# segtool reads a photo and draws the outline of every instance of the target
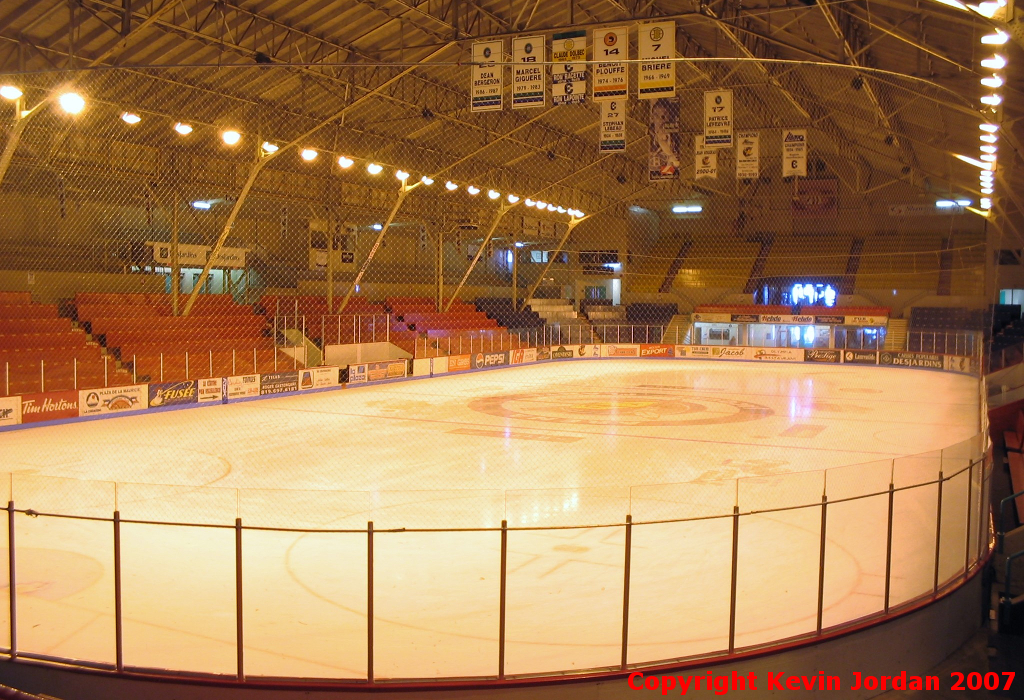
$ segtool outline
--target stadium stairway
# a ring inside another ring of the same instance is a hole
[[[692,325],[690,314],[675,314],[666,328],[664,336],[664,342],[675,344],[685,344],[689,342],[689,336]]]
[[[283,348],[286,352],[291,351],[300,346],[303,347],[306,366],[315,367],[322,364],[323,353],[320,347],[314,342],[308,338],[298,329],[285,329],[282,334],[288,345]]]
[[[884,350],[889,351],[901,351],[906,349],[907,345],[907,335],[908,321],[905,319],[894,319],[890,318],[887,328]]]

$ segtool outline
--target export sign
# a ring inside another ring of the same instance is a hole
[[[672,345],[654,344],[644,344],[640,346],[640,357],[675,357],[674,346]]]
[[[228,401],[245,398],[255,397],[260,395],[260,375],[256,374],[244,375],[227,377],[224,381],[226,397]]]
[[[847,350],[843,352],[843,362],[855,364],[878,364],[878,355],[877,351],[856,350]]]
[[[23,423],[40,422],[74,417],[78,417],[79,392],[73,390],[26,395],[22,396],[21,410]]]
[[[805,352],[805,361],[812,362],[837,363],[841,362],[841,353],[839,350],[827,349],[807,349]]]
[[[100,389],[86,390],[79,391],[78,405],[80,416],[96,415],[143,409],[147,409],[149,395],[147,385],[136,385],[132,386],[110,387]]]
[[[879,364],[906,367],[915,367],[937,369],[945,369],[945,364],[942,355],[927,353],[899,352],[882,352],[879,357]]]
[[[172,383],[157,383],[149,385],[149,407],[154,408],[165,406],[192,404],[198,403],[198,393],[197,380],[188,380]]]
[[[21,424],[21,397],[17,396],[0,398],[0,427],[4,427]]]
[[[402,378],[407,375],[407,363],[402,359],[397,361],[376,362],[367,364],[367,381],[371,382]]]
[[[272,395],[295,391],[298,389],[298,371],[290,371],[271,373],[260,375],[260,379],[259,396]]]
[[[472,356],[472,368],[477,369],[481,368],[501,366],[509,364],[509,356],[508,352],[498,352],[494,353],[478,353]]]

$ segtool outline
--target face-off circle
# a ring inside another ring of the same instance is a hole
[[[766,406],[749,402],[719,397],[687,397],[675,392],[621,389],[616,391],[598,390],[582,390],[574,392],[572,400],[566,401],[553,400],[551,395],[543,392],[506,394],[478,398],[468,404],[472,410],[502,418],[560,424],[640,426],[649,427],[680,427],[745,422],[762,419],[773,415],[773,410]]]

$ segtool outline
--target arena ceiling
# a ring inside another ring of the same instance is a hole
[[[1022,96],[1013,77],[1024,56],[1015,41],[998,48],[1008,59],[1000,116],[983,115],[979,98],[989,91],[978,83],[988,73],[979,63],[994,50],[979,39],[1000,25],[1012,33],[1016,27],[931,0],[809,0],[696,2],[675,0],[0,0],[0,73],[5,79],[38,80],[85,70],[117,77],[104,79],[105,100],[129,96],[153,109],[216,123],[224,113],[290,115],[312,130],[322,123],[350,150],[370,150],[381,162],[407,165],[418,171],[481,181],[481,185],[553,194],[572,185],[579,208],[604,208],[615,202],[653,196],[644,185],[646,106],[635,100],[629,138],[638,146],[616,157],[598,157],[595,141],[597,110],[589,122],[570,120],[557,108],[472,115],[465,72],[472,40],[624,24],[659,18],[676,19],[678,56],[690,60],[677,68],[678,85],[702,90],[732,84],[772,86],[774,102],[748,101],[737,109],[764,125],[813,124],[829,137],[819,152],[847,190],[867,201],[874,193],[913,192],[939,197],[962,194],[979,201],[978,168],[953,156],[979,157],[978,123],[1000,117],[1003,125],[995,207],[1009,231],[1024,240],[1024,178],[1019,177]],[[155,146],[173,136],[153,131],[147,136]],[[805,62],[836,64],[832,69],[811,69]]]

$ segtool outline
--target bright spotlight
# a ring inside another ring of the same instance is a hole
[[[514,204],[517,203],[520,199],[521,198],[516,195],[512,194],[507,195],[507,200],[510,204]]]
[[[995,94],[985,95],[980,98],[980,102],[986,105],[993,106],[998,106],[1002,101],[1001,95]]]
[[[317,158],[318,154],[317,150],[307,148],[302,151],[300,155],[303,160],[307,162],[311,162]]]
[[[1009,35],[998,29],[995,33],[982,36],[980,40],[982,44],[993,45],[1003,45],[1008,41]]]
[[[241,134],[235,130],[225,130],[221,135],[223,141],[226,145],[231,146],[238,144],[241,138]]]
[[[535,205],[538,210],[542,210],[546,208],[547,206],[546,202],[540,201],[536,201]]]
[[[129,112],[125,112],[121,115],[121,119],[126,123],[130,125],[138,124],[141,120],[140,116],[134,113]]]
[[[78,94],[73,92],[70,92],[59,95],[58,101],[61,107],[66,113],[74,115],[82,112],[85,107],[85,100]]]
[[[10,85],[5,85],[0,88],[0,97],[11,101],[15,101],[23,96],[23,92],[17,87]]]
[[[582,218],[586,216],[584,212],[577,210],[575,214],[576,218]]]
[[[560,206],[558,206],[557,208],[556,206],[556,211],[561,214],[562,214],[566,213],[566,209],[564,207]]]
[[[549,203],[546,208],[549,212],[553,212],[556,211],[556,205]]]
[[[379,223],[376,223],[371,226],[372,229],[376,231],[380,231],[383,229],[383,225]]]
[[[476,195],[481,191],[478,187],[471,185],[467,187],[467,192],[471,195]]]
[[[984,131],[991,133],[993,133],[999,130],[999,125],[991,123],[984,123],[979,125],[979,128]]]
[[[270,154],[279,151],[279,146],[275,144],[265,141],[261,147],[264,153]]]
[[[343,169],[347,169],[351,167],[354,163],[352,159],[346,156],[340,156],[338,159],[338,165]]]
[[[372,175],[376,175],[380,174],[383,170],[383,166],[372,162],[367,165],[367,172]]]
[[[993,188],[989,187],[984,187],[980,189],[981,194],[990,195],[994,192]]]
[[[995,134],[981,134],[979,139],[983,142],[993,144],[997,142],[998,138]]]
[[[192,126],[183,122],[179,122],[174,126],[174,130],[181,136],[186,136],[190,134],[193,130]]]
[[[488,197],[493,200],[497,199],[501,196],[499,191],[494,190],[492,189],[488,191]]]
[[[954,202],[959,206],[964,206],[964,207],[968,206],[972,204],[972,200],[968,199],[958,199]]]
[[[981,66],[987,68],[995,70],[1000,70],[1004,68],[1007,62],[1003,56],[997,54],[989,58],[983,59],[980,63]]]
[[[526,207],[533,207],[535,203],[533,199],[527,198],[524,203]]]
[[[434,184],[434,179],[433,179],[428,176],[424,175],[425,176],[422,176],[420,181],[423,185],[428,186],[432,186],[430,185]]]
[[[992,75],[994,76],[983,78],[979,82],[984,86],[989,87],[994,89],[1003,86],[1003,79],[996,75]]]
[[[201,210],[209,210],[213,204],[207,201],[198,200],[192,202],[191,205],[193,208]]]
[[[980,156],[980,160],[989,163],[994,163],[996,160],[996,156],[993,154],[984,154]]]
[[[453,191],[457,190],[459,186],[455,183],[451,181],[447,181],[445,185],[445,186],[448,191]]]
[[[980,201],[980,205],[982,209],[986,209],[987,210],[992,208],[992,203],[991,199],[987,197],[983,197]]]
[[[980,151],[984,153],[991,153],[993,154],[997,152],[997,147],[993,145],[980,145]]]

